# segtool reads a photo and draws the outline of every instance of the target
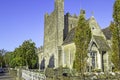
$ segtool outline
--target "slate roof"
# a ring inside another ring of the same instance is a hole
[[[102,31],[104,34],[106,38],[106,39],[110,40],[112,35],[112,34],[108,26],[107,28],[103,29],[102,30]]]
[[[68,34],[63,43],[63,45],[68,44],[73,42],[74,40],[75,28],[73,28]]]
[[[95,41],[98,46],[99,49],[103,51],[106,51],[110,49],[110,48],[105,39],[101,36],[93,36],[93,37]]]
[[[109,45],[108,44],[105,39],[101,36],[96,36],[94,35],[93,37],[99,47],[100,50],[105,51],[110,49]],[[75,28],[73,28],[68,34],[65,40],[64,39],[63,45],[66,45],[70,43],[74,42],[74,40]],[[106,29],[103,29],[103,32],[107,39],[111,39],[111,35],[110,30],[109,31],[107,27]]]

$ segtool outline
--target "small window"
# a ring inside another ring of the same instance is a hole
[[[96,29],[95,28],[94,24],[92,27],[92,30]]]
[[[92,31],[93,30],[96,28],[92,27]]]

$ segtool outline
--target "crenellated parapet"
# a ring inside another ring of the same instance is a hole
[[[75,14],[71,15],[69,12],[65,14],[65,16],[73,18],[77,18],[79,17]]]
[[[36,53],[38,54],[43,53],[43,46],[42,46],[38,48],[37,47]]]

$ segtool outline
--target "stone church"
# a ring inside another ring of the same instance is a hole
[[[43,47],[42,47],[38,49],[39,65],[40,69],[46,68],[47,67],[56,68],[60,66],[64,67],[68,67],[71,69],[73,68],[73,64],[75,57],[76,47],[74,42],[74,38],[75,28],[77,26],[78,20],[79,17],[75,15],[71,15],[68,13],[64,14],[64,0],[55,0],[55,2],[54,11],[50,14],[46,13],[44,17],[44,43]],[[109,67],[111,63],[110,61],[111,47],[110,41],[111,37],[105,36],[107,35],[103,33],[106,31],[103,32],[100,28],[97,22],[94,17],[95,16],[92,16],[88,19],[87,20],[89,24],[90,29],[91,27],[92,36],[91,40],[89,44],[88,51],[89,49],[88,54],[87,63],[86,67],[88,68],[88,71],[90,71],[94,69],[100,69],[103,71],[108,71],[112,68]],[[81,10],[81,13],[84,13],[84,10]]]

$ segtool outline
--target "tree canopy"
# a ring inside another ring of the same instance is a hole
[[[37,66],[38,56],[37,58],[35,43],[30,40],[26,40],[28,41],[24,41],[22,45],[21,45],[12,52],[11,53],[11,54],[10,58],[11,56],[10,61],[10,67],[24,66],[28,66],[30,68],[35,68]]]
[[[1,49],[0,52],[0,67],[4,67],[5,65],[4,56],[7,51],[3,49]]]

